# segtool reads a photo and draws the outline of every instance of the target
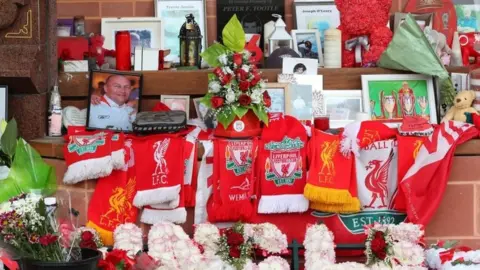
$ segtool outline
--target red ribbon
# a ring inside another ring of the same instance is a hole
[[[470,248],[465,246],[461,246],[459,247],[453,248],[440,252],[439,256],[441,260],[442,265],[443,264],[449,261],[453,260],[454,254],[456,251],[460,251],[467,252],[473,250]]]

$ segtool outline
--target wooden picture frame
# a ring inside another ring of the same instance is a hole
[[[286,83],[267,83],[266,86],[266,90],[269,94],[271,98],[272,102],[272,104],[268,110],[269,113],[281,113],[285,114],[286,112],[286,94],[289,88],[290,84]]]
[[[178,110],[185,111],[187,120],[189,119],[190,101],[190,96],[186,95],[161,95],[161,102],[163,103],[172,110]],[[181,103],[175,102],[178,100],[185,100]]]
[[[363,107],[362,90],[323,90],[323,102],[324,110],[325,114],[329,116],[331,128],[339,128],[344,127],[348,124],[354,122],[356,119],[356,113],[364,112]]]
[[[137,113],[141,111],[141,106],[143,82],[143,76],[141,73],[110,71],[96,71],[90,71],[89,80],[89,87],[87,113],[87,120],[86,124],[87,130],[109,130],[125,132],[131,132],[133,123]],[[129,82],[130,88],[126,90],[125,78]],[[123,78],[112,81],[114,76]],[[129,90],[129,93],[121,92]],[[119,100],[124,104],[119,104]]]
[[[135,47],[140,46],[147,48],[164,49],[163,38],[163,24],[161,18],[149,17],[133,17],[131,18],[102,18],[101,23],[101,33],[105,39],[103,47],[110,50],[115,50],[115,33],[118,31],[129,31],[131,34],[134,33],[138,35],[138,45],[132,42],[132,46],[133,50],[131,52],[133,55]]]

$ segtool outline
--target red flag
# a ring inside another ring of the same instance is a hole
[[[460,122],[450,121],[439,124],[429,138],[425,140],[412,167],[410,168],[401,182],[401,188],[405,195],[407,206],[408,221],[419,224],[427,225],[436,211],[442,199],[450,173],[451,166],[456,146],[478,136],[478,131],[473,125]]]

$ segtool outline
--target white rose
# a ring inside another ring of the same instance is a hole
[[[231,103],[232,103],[236,100],[235,93],[232,91],[227,91],[226,98],[226,102],[230,104]]]
[[[218,57],[218,61],[223,65],[227,65],[228,61],[227,55],[225,54],[223,54]]]
[[[211,93],[217,93],[221,90],[221,86],[219,82],[217,81],[211,81],[209,84],[209,89]]]

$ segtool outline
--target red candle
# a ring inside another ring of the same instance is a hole
[[[119,70],[131,70],[131,40],[130,33],[127,31],[120,31],[116,33],[115,37],[116,59],[116,69]]]
[[[316,117],[314,120],[314,125],[315,129],[322,130],[320,131],[325,131],[329,129],[330,129],[329,122],[329,117],[327,116],[322,116],[320,117]]]

